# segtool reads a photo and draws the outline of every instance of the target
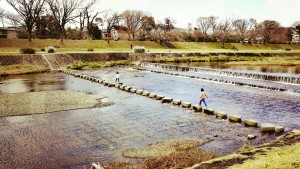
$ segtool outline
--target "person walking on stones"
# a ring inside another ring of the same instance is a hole
[[[116,77],[115,82],[119,82],[119,72],[116,72]]]
[[[209,98],[208,97],[206,93],[203,88],[201,88],[201,92],[199,105],[201,106],[202,101],[207,108],[207,105],[205,101],[205,98]]]

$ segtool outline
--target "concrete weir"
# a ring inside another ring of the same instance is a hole
[[[68,71],[63,70],[59,71],[75,77],[80,77],[80,78],[92,81],[97,82],[104,85],[104,86],[117,88],[121,90],[127,91],[131,93],[135,93],[144,96],[158,100],[161,100],[162,103],[171,103],[175,105],[179,106],[185,109],[191,109],[195,111],[193,112],[202,112],[209,115],[215,115],[216,118],[221,119],[227,119],[227,117],[230,122],[234,122],[241,123],[243,119],[239,116],[235,115],[229,115],[228,117],[227,113],[221,112],[216,112],[211,108],[204,108],[204,109],[199,105],[193,105],[189,102],[183,102],[180,100],[178,100],[151,92],[145,91],[141,89],[136,89],[130,86],[123,85],[123,83],[115,83],[107,82],[104,80],[99,79],[85,75],[76,74]],[[274,124],[266,123],[265,123],[260,125],[260,129],[262,133],[263,132],[271,133],[275,132],[279,134],[284,132],[285,131],[284,126],[275,126]],[[251,119],[247,119],[243,121],[244,126],[257,127],[259,123],[255,120]],[[252,136],[248,135],[248,139],[253,139],[257,136]]]

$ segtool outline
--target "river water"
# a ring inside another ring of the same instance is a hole
[[[88,168],[92,162],[107,163],[116,160],[123,160],[122,153],[125,149],[142,147],[148,144],[169,139],[180,138],[196,138],[213,140],[201,147],[219,155],[231,153],[237,150],[244,144],[258,144],[274,139],[274,135],[261,134],[257,128],[245,128],[242,124],[230,123],[226,120],[219,120],[211,116],[193,112],[193,111],[168,104],[163,104],[159,101],[135,94],[125,92],[115,88],[109,88],[100,84],[60,73],[41,74],[4,77],[1,77],[0,93],[11,93],[53,90],[71,90],[89,92],[93,94],[106,96],[106,100],[115,104],[106,107],[66,111],[26,116],[4,117],[0,118],[0,168]],[[132,68],[124,68],[120,67],[101,70],[87,71],[78,71],[78,73],[97,77],[107,81],[114,81],[116,71],[120,72],[120,80],[126,85],[145,90],[191,103],[198,104],[200,88],[204,87],[209,96],[207,100],[208,106],[217,111],[240,115],[243,119],[248,118],[256,119],[259,123],[268,122],[285,126],[286,130],[299,129],[300,95],[296,93],[266,90],[211,81],[159,74],[146,71],[139,71]],[[254,140],[247,140],[246,134],[254,134],[259,137]]]

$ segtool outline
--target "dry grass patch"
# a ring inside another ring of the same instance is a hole
[[[8,65],[6,66],[0,66],[0,75],[11,75],[22,74],[37,73],[49,71],[49,68],[44,67],[46,66],[30,65]]]
[[[130,149],[126,150],[123,152],[123,156],[129,158],[149,158],[154,157],[165,156],[175,152],[177,150],[185,150],[197,147],[202,145],[208,142],[200,139],[175,139],[173,140],[168,140],[152,144],[149,145],[143,148],[137,149]]]

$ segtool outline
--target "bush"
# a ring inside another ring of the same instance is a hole
[[[93,51],[93,48],[88,48],[87,51]]]
[[[133,48],[135,53],[145,53],[146,52],[146,48],[143,46],[136,46]]]
[[[43,48],[41,48],[41,51],[45,51],[45,49]]]
[[[284,49],[287,51],[291,51],[291,49],[289,48]]]
[[[20,48],[20,52],[23,54],[35,54],[36,50],[35,52],[35,49],[29,48],[22,48],[21,50]]]
[[[54,48],[56,47],[50,46],[46,48],[47,53],[55,53],[56,49]]]

